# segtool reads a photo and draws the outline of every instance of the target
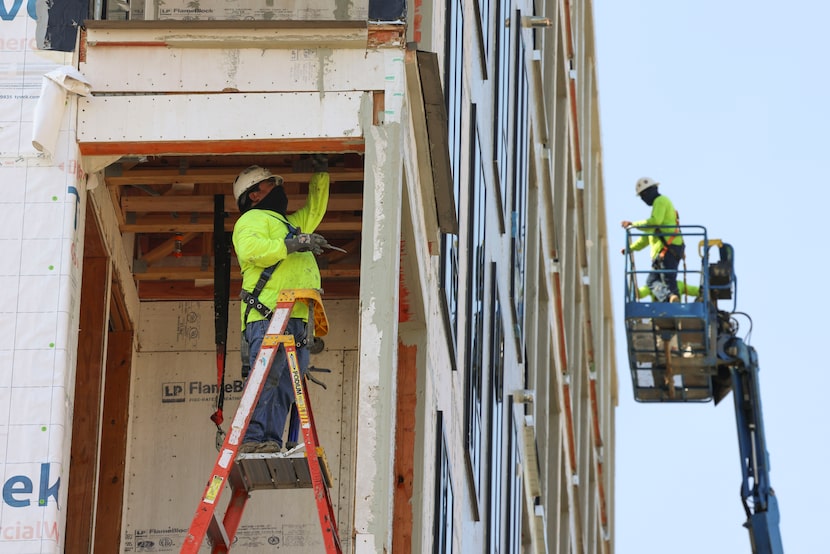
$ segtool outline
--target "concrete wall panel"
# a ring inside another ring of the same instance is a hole
[[[313,46],[287,49],[265,48],[227,48],[222,50],[198,48],[170,48],[153,46],[97,47],[90,45],[85,63],[80,64],[81,70],[93,85],[93,94],[120,92],[176,92],[213,93],[231,90],[242,92],[275,91],[292,92],[315,91],[348,91],[383,90],[386,85],[383,72],[384,56],[381,52],[362,49],[326,49]],[[124,63],[125,59],[135,60],[135,63]]]
[[[358,118],[362,93],[279,93],[127,96],[82,98],[79,102],[78,142],[131,142],[206,141],[346,137],[361,137],[361,129]]]

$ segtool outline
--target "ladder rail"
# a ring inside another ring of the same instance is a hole
[[[243,487],[235,487],[232,492],[232,496],[222,522],[222,526],[229,542],[225,543],[218,543],[214,542],[212,554],[225,554],[230,550],[230,546],[241,522],[243,511],[251,494]],[[223,547],[227,544],[227,548]]]
[[[342,546],[340,542],[333,506],[327,484],[323,476],[323,469],[321,465],[322,450],[319,446],[319,440],[314,419],[307,387],[307,383],[300,370],[297,358],[296,347],[293,336],[285,336],[284,341],[284,346],[291,373],[300,428],[302,432],[305,444],[306,456],[310,474],[322,532],[327,554],[342,554]]]
[[[245,385],[240,403],[218,455],[211,474],[181,549],[180,554],[193,554],[197,553],[210,527],[216,529],[215,511],[230,474],[247,427],[278,348],[279,344],[267,344],[264,339],[253,368]],[[266,335],[281,335],[286,328],[294,301],[277,304]],[[227,540],[232,541],[234,537],[230,536]]]
[[[313,289],[281,290],[269,325],[246,384],[230,429],[225,438],[179,554],[197,554],[206,535],[212,540],[212,554],[227,554],[238,529],[250,492],[242,483],[232,483],[233,477],[231,473],[236,463],[238,451],[278,349],[283,346],[292,380],[296,404],[304,439],[306,457],[327,554],[343,554],[331,498],[323,473],[325,456],[320,446],[309,399],[306,381],[300,369],[293,335],[284,335],[295,302],[304,302],[309,305],[309,317],[319,337],[328,332],[328,322],[320,301],[319,292]],[[217,519],[215,512],[225,485],[231,485],[233,492],[222,522]]]

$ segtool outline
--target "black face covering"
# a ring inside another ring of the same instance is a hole
[[[252,209],[260,209],[273,211],[285,215],[286,210],[287,208],[288,200],[285,192],[283,186],[276,186],[258,203]]]
[[[656,186],[651,186],[643,191],[640,195],[641,199],[649,206],[652,206],[655,199],[660,196],[660,195]]]

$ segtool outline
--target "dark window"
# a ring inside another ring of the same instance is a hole
[[[443,412],[439,411],[437,415],[436,433],[437,437],[436,450],[437,454],[436,463],[436,477],[434,531],[434,540],[433,553],[438,554],[452,554],[453,518],[453,489],[449,458],[444,433]]]
[[[513,71],[511,67],[513,60],[512,53],[511,30],[512,24],[510,6],[510,0],[497,0],[497,5],[495,27],[495,60],[496,64],[495,73],[495,118],[494,141],[493,147],[500,194],[497,198],[500,206],[500,216],[504,221],[504,212],[507,208],[507,193],[509,189],[510,169],[510,151],[509,147],[511,83]]]
[[[523,485],[522,460],[520,449],[520,442],[519,423],[513,418],[512,399],[508,404],[508,413],[511,421],[510,426],[508,452],[509,458],[507,476],[508,493],[507,502],[507,541],[509,554],[522,554],[522,489]]]
[[[452,172],[457,200],[459,188],[459,176],[462,159],[461,143],[462,131],[461,125],[463,84],[463,11],[462,0],[451,0],[448,9],[446,25],[446,47],[445,72],[444,79],[445,83],[448,135]]]
[[[89,3],[90,13],[90,19],[117,20],[126,20],[131,19],[131,9],[129,0],[104,0]],[[143,11],[143,5],[141,9]]]
[[[489,452],[490,460],[488,511],[487,539],[489,547],[487,551],[493,554],[504,553],[503,521],[505,512],[503,502],[504,456],[504,414],[503,391],[504,355],[504,333],[501,310],[497,289],[496,264],[491,263],[491,288],[490,301],[492,308],[492,316],[490,322],[490,347],[489,364],[490,386],[490,408],[488,421],[490,444]]]
[[[468,261],[467,303],[468,307],[467,319],[466,366],[466,407],[465,412],[467,448],[475,495],[477,500],[481,498],[481,474],[483,399],[483,342],[485,338],[484,328],[485,282],[485,246],[486,190],[481,155],[481,147],[476,128],[476,105],[472,104],[470,129],[474,144],[470,159],[468,238],[467,250],[469,254]]]
[[[511,228],[511,294],[516,317],[516,339],[520,345],[523,341],[524,305],[524,291],[526,260],[526,240],[527,204],[530,148],[529,150],[530,132],[528,118],[528,83],[524,60],[524,49],[520,33],[516,33],[516,49],[515,110],[513,151],[515,155],[514,162],[514,177],[512,181]],[[517,11],[516,18],[520,20],[521,13]],[[522,349],[518,349],[521,355]]]
[[[478,0],[478,5],[480,20],[480,26],[482,34],[485,55],[485,59],[489,52],[490,41],[492,29],[491,28],[491,5],[490,0]]]
[[[489,60],[489,50],[491,43],[492,23],[491,4],[490,0],[478,0],[475,5],[479,19],[477,31],[480,42],[481,52],[481,59],[483,70],[482,76],[485,81],[488,77],[489,69],[488,58]]]
[[[444,71],[445,97],[448,120],[448,142],[453,183],[453,190],[456,201],[456,216],[458,216],[458,202],[460,190],[459,177],[462,157],[461,140],[461,122],[463,102],[463,13],[461,0],[453,0],[449,6],[446,25],[446,61]],[[451,346],[454,354],[456,336],[458,328],[458,296],[459,292],[458,273],[458,256],[459,244],[457,235],[444,234],[442,238],[441,263],[441,284]],[[456,360],[454,355],[450,358]]]
[[[451,234],[443,234],[443,245],[441,259],[441,285],[445,307],[445,312],[448,329],[448,337],[452,353],[451,358],[454,370],[456,369],[455,356],[455,336],[457,327],[458,313],[458,236]]]

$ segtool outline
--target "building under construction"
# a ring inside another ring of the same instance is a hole
[[[15,0],[0,13],[0,179],[2,183],[0,342],[0,464],[4,495],[0,510],[0,551],[11,553],[178,552],[182,547],[245,386],[241,373],[239,308],[240,270],[227,240],[239,215],[231,189],[235,176],[257,163],[284,177],[290,212],[303,204],[309,186],[308,156],[325,154],[331,181],[328,211],[318,230],[336,248],[318,257],[329,333],[313,345],[310,395],[327,471],[340,548],[351,553],[612,553],[614,549],[614,417],[617,395],[591,2],[508,0],[310,0],[66,0]],[[283,486],[252,492],[230,544],[232,553],[328,552],[311,488]],[[217,491],[217,518],[228,508],[230,494]],[[200,551],[218,551],[206,537]]]

